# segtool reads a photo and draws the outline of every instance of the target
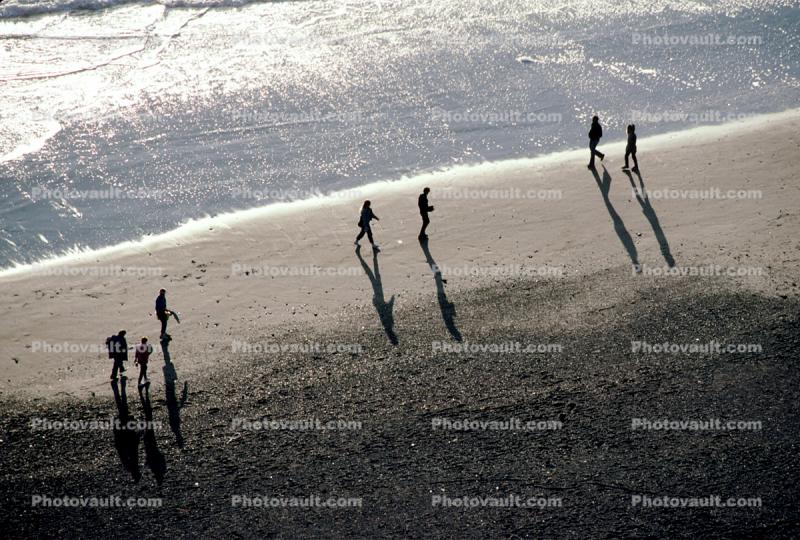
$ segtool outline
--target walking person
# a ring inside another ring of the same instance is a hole
[[[354,243],[356,246],[360,246],[359,241],[366,234],[375,252],[380,251],[379,247],[374,241],[370,224],[371,219],[380,220],[373,212],[371,208],[371,202],[367,199],[363,204],[358,225],[361,229]]]
[[[167,336],[166,332],[167,328],[167,322],[169,318],[169,314],[167,307],[166,293],[165,289],[160,289],[159,294],[155,302],[155,309],[157,317],[161,324],[160,336],[163,337]]]
[[[623,170],[629,170],[629,156],[632,157],[634,166],[632,170],[634,172],[639,172],[638,163],[636,156],[637,149],[636,145],[637,137],[635,131],[635,124],[631,124],[627,126],[627,143],[625,153],[625,162]]]
[[[422,220],[422,226],[418,238],[425,241],[428,237],[426,233],[426,229],[430,222],[428,213],[434,211],[434,207],[429,205],[427,196],[431,188],[425,187],[422,194],[419,195],[418,201],[418,205]]]
[[[602,162],[605,156],[605,155],[596,149],[599,142],[603,135],[602,128],[599,122],[599,117],[595,115],[592,120],[592,124],[588,134],[590,141],[589,145],[590,151],[590,161],[588,167],[590,169],[595,169],[595,156],[599,157]]]
[[[147,369],[149,357],[153,352],[153,347],[148,342],[148,337],[142,337],[140,343],[135,346],[135,366],[138,365],[140,369],[138,380],[138,384],[140,388],[149,383],[147,376]],[[142,382],[144,378],[144,383]]]
[[[109,357],[113,359],[113,366],[110,380],[117,380],[118,371],[121,375],[125,373],[124,363],[128,358],[128,348],[126,338],[125,339],[126,331],[122,329],[116,336],[112,336],[107,339],[106,342],[109,352]]]

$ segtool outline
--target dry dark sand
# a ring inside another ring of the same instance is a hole
[[[0,529],[11,537],[228,538],[440,537],[619,538],[623,537],[792,538],[800,531],[798,452],[798,300],[745,292],[723,278],[631,278],[628,265],[579,278],[517,281],[452,293],[445,299],[423,294],[383,319],[391,322],[399,344],[392,347],[371,305],[350,309],[345,324],[285,327],[251,335],[252,340],[360,343],[363,354],[218,354],[218,362],[206,375],[183,380],[180,365],[190,363],[177,332],[169,350],[177,377],[164,377],[160,354],[153,364],[152,416],[164,424],[153,433],[126,437],[109,431],[31,431],[31,417],[95,419],[117,414],[114,400],[105,396],[87,400],[14,397],[1,402]],[[164,497],[162,509],[72,509],[31,507],[31,495]],[[762,421],[759,431],[631,431],[632,417],[683,419],[740,419]],[[361,508],[232,508],[232,495],[303,496],[313,495],[362,498]],[[233,432],[232,418],[361,420],[362,430]],[[481,420],[560,420],[562,429],[534,432],[433,430],[430,424],[435,417]],[[561,508],[433,508],[432,496],[508,496],[560,498]],[[632,339],[659,343],[756,343],[764,347],[761,354],[633,354]],[[449,354],[432,351],[432,341],[454,342],[453,329],[471,343],[562,344],[561,353]],[[759,508],[633,508],[633,495],[688,497],[759,497]],[[127,386],[127,400],[133,417],[142,418],[148,413],[132,379]],[[127,471],[119,455],[134,455]]]

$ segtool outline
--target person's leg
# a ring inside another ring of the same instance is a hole
[[[125,370],[122,358],[115,358],[111,376],[112,380],[113,379],[117,378],[118,372],[120,375],[124,374]]]
[[[632,152],[631,155],[633,161],[634,167],[634,169],[638,170],[638,161],[635,152]]]
[[[594,163],[595,156],[599,157],[602,161],[604,158],[604,154],[596,149],[596,148],[600,140],[591,140],[590,143],[590,161],[589,166],[593,168],[595,166]]]
[[[160,333],[162,336],[166,334],[168,317],[165,313],[159,316],[159,317],[161,324],[161,329]]]
[[[624,168],[627,169],[629,168],[629,155],[631,154],[629,150],[628,152],[626,149],[624,161],[625,160],[624,164]],[[635,160],[635,155],[634,158]]]
[[[371,228],[369,226],[364,229],[366,229],[366,233],[369,241],[373,246],[375,244],[372,233]]]
[[[422,225],[420,233],[420,237],[425,237],[426,235],[426,229],[430,222],[430,220],[427,214],[422,214]]]
[[[138,384],[140,385],[142,384],[142,380],[144,377],[145,366],[142,364],[140,364],[140,369],[138,379]]]
[[[362,227],[359,233],[356,238],[356,242],[360,241],[362,239],[366,232],[366,228],[364,227]]]

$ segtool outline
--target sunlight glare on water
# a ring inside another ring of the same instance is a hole
[[[633,112],[716,111],[747,114],[782,110],[798,103],[798,6],[792,1],[635,1],[629,2],[500,0],[496,2],[414,0],[393,2],[374,0],[253,2],[226,0],[131,2],[123,0],[14,0],[0,4],[0,80],[3,92],[0,131],[0,175],[5,181],[0,188],[0,267],[48,256],[75,247],[98,247],[170,229],[190,218],[276,202],[273,192],[292,190],[298,199],[315,190],[323,192],[457,164],[531,156],[582,145],[589,116],[600,113],[611,137],[618,137]],[[633,35],[704,35],[759,36],[759,44],[736,46],[643,46],[634,42]],[[112,188],[150,193],[134,200],[71,197],[68,191]],[[643,134],[690,128],[686,123],[640,123]]]

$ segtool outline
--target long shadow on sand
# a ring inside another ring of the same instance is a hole
[[[144,432],[145,462],[152,472],[158,484],[162,484],[166,471],[166,460],[162,452],[159,450],[154,431],[153,416],[149,392],[149,383],[143,387],[139,386],[139,393],[140,399],[145,416],[146,424]]]
[[[635,172],[641,186],[638,189],[630,172],[628,171],[623,171],[628,177],[634,192],[636,198],[640,205],[645,216],[650,223],[659,244],[661,253],[669,267],[674,267],[675,263],[666,237],[663,231],[655,211],[652,206],[646,192],[644,183],[640,172]]]
[[[448,331],[455,341],[462,341],[462,337],[460,332],[456,326],[454,319],[456,315],[455,305],[449,301],[446,295],[444,288],[445,281],[438,266],[432,257],[429,248],[429,244],[427,239],[420,239],[419,241],[427,262],[433,272],[437,291],[437,297],[443,320]]]
[[[127,377],[122,376],[120,385],[116,379],[110,381],[118,413],[114,421],[113,429],[114,443],[122,465],[131,475],[135,483],[142,479],[138,460],[139,434],[133,417],[130,413],[127,401],[126,387]]]
[[[393,329],[394,324],[393,315],[394,295],[387,303],[385,299],[378,262],[378,255],[376,251],[373,251],[373,258],[374,274],[361,255],[360,246],[356,248],[355,252],[361,264],[371,283],[373,290],[373,304],[378,314],[381,323],[389,340],[393,345],[397,345],[399,341]]]
[[[636,247],[630,234],[627,230],[622,219],[616,211],[611,202],[609,197],[612,178],[604,166],[602,181],[596,169],[591,169],[592,174],[601,192],[604,202],[613,222],[615,231],[626,250],[636,271],[640,273],[640,266],[638,260],[638,253]]]
[[[177,397],[176,392],[176,387],[177,375],[169,353],[169,344],[170,338],[161,339],[161,347],[165,363],[163,371],[165,381],[166,401],[168,412],[170,427],[176,438],[176,443],[180,449],[184,447],[184,439],[181,433],[181,425],[180,410],[185,403],[188,397],[188,383],[184,382],[180,401]]]

